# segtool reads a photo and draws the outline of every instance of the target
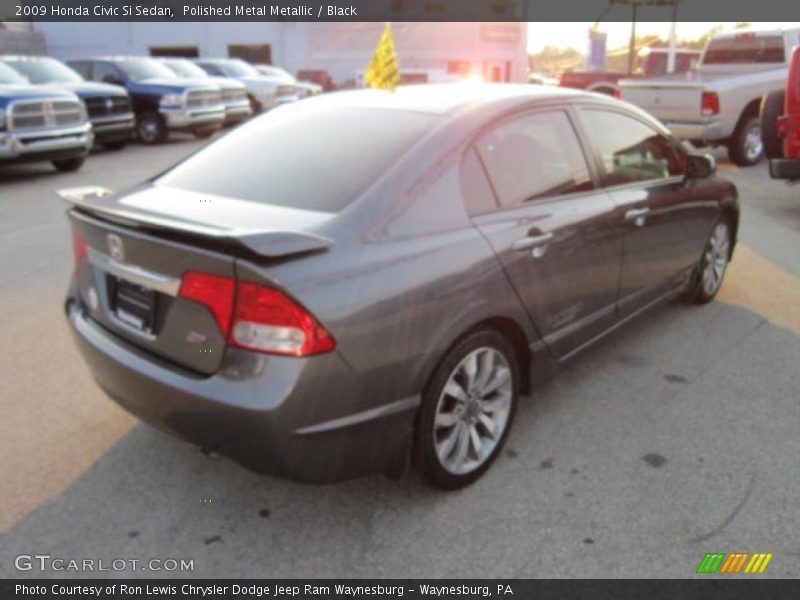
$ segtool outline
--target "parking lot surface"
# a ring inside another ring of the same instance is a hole
[[[494,467],[473,486],[455,493],[433,492],[411,473],[396,481],[377,476],[318,488],[253,474],[226,460],[209,460],[195,448],[141,424],[110,401],[94,385],[73,346],[63,316],[62,299],[72,265],[69,231],[57,188],[97,184],[118,190],[155,174],[203,144],[187,138],[156,147],[132,146],[120,152],[98,152],[75,174],[59,174],[46,165],[0,168],[0,302],[4,315],[0,323],[5,352],[0,365],[0,482],[0,577],[131,575],[213,577],[691,577],[707,552],[773,552],[765,577],[797,577],[800,560],[800,477],[800,188],[769,180],[765,165],[739,170],[722,161],[719,173],[738,184],[742,203],[740,242],[718,300],[701,308],[673,303],[645,316],[570,363],[556,379],[523,401],[504,452]],[[67,559],[192,559],[195,570],[183,573],[17,571],[13,559],[20,554],[44,554]]]

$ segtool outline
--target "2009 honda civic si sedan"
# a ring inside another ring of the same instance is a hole
[[[681,295],[695,302],[709,302],[718,291],[735,243],[739,214],[736,187],[715,176],[712,158],[689,154],[659,123],[634,107],[607,97],[564,89],[529,86],[454,84],[335,93],[280,107],[222,137],[150,181],[118,194],[96,188],[66,190],[76,264],[65,310],[80,349],[100,387],[119,404],[143,420],[259,471],[310,482],[329,482],[372,472],[400,473],[410,458],[428,481],[448,490],[476,480],[497,457],[509,432],[518,401],[558,366],[626,321],[657,304]]]

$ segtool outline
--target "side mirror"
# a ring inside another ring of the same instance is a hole
[[[708,154],[701,155],[699,154],[687,154],[686,179],[700,179],[708,177],[714,174],[716,170],[716,161],[712,155]]]
[[[111,74],[108,74],[102,77],[102,82],[115,85],[124,85],[123,81],[115,75]]]

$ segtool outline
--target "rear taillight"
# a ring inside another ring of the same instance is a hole
[[[84,239],[81,234],[73,230],[72,233],[72,244],[74,263],[73,275],[77,275],[81,263],[87,259],[87,247]]]
[[[335,341],[328,331],[305,309],[280,291],[249,282],[239,282],[227,277],[194,272],[184,274],[180,291],[180,297],[202,304],[209,309],[230,345],[259,352],[297,356],[306,356],[332,351],[335,347]]]
[[[183,298],[199,303],[207,307],[214,317],[221,332],[226,336],[229,330],[234,301],[234,280],[227,277],[195,272],[187,272],[182,279],[179,295]]]
[[[716,115],[720,113],[720,106],[719,97],[716,92],[704,91],[701,97],[701,115],[708,116]]]
[[[304,356],[327,352],[335,348],[335,340],[316,320],[309,312],[279,291],[248,282],[240,282],[237,287],[236,302],[232,327],[229,338],[229,343],[243,348],[265,352],[298,356]]]

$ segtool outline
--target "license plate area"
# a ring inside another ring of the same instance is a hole
[[[156,331],[158,299],[159,294],[152,289],[146,288],[117,277],[108,275],[109,303],[113,316],[119,321],[138,332],[148,335],[154,335]]]

